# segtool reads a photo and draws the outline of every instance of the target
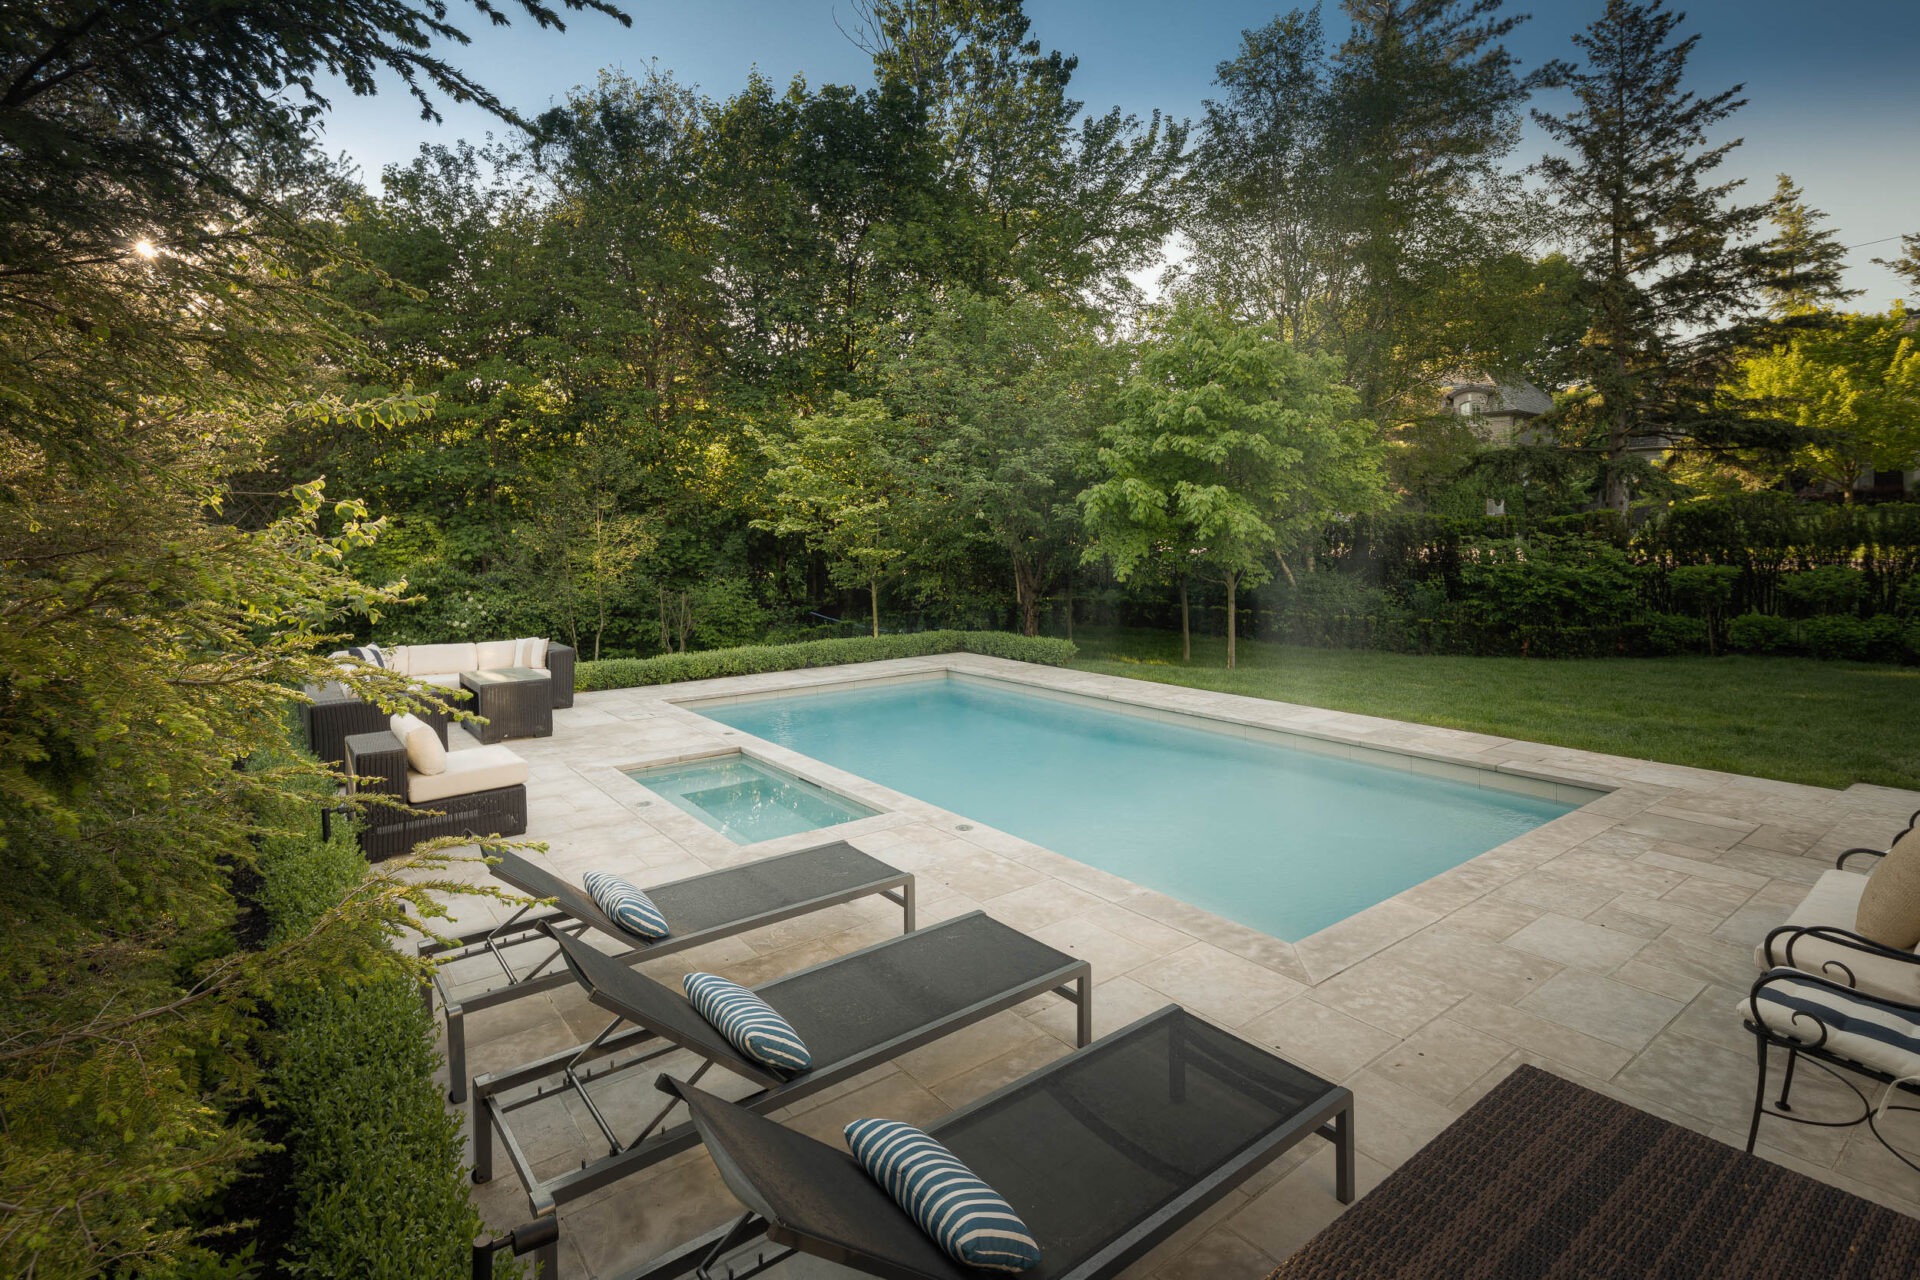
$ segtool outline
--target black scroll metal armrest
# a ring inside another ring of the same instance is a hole
[[[1803,940],[1808,938],[1864,954],[1920,967],[1920,954],[1890,947],[1838,926],[1826,925],[1807,926],[1786,924],[1776,927],[1768,933],[1763,944],[1763,950],[1770,963],[1798,969],[1803,973],[1832,981],[1835,971],[1845,975],[1845,986],[1850,989],[1857,986],[1857,978],[1852,969],[1842,960],[1831,958],[1821,961],[1817,970],[1807,967],[1795,959],[1794,949]],[[1776,942],[1783,938],[1785,945],[1777,947]]]
[[[1920,1006],[1858,991],[1844,984],[1810,973],[1773,971],[1759,976],[1750,989],[1746,1016],[1751,1028],[1771,1034],[1771,1028],[1760,1018],[1757,1001],[1761,992],[1774,983],[1790,982],[1807,985],[1833,992],[1854,1001],[1863,1001],[1898,1015],[1920,1022]],[[1824,1045],[1829,1028],[1817,1015],[1804,1011],[1794,1011],[1793,1022],[1797,1028],[1802,1018],[1806,1018],[1820,1030],[1819,1040],[1803,1043],[1808,1047],[1819,1048]]]
[[[1886,856],[1887,851],[1863,847],[1856,847],[1845,850],[1838,855],[1835,865],[1837,869],[1845,869],[1848,860],[1857,855],[1864,855],[1877,858]]]

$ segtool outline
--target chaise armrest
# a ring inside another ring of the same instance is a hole
[[[1886,850],[1880,850],[1867,847],[1854,847],[1841,852],[1836,859],[1835,866],[1839,869],[1845,869],[1849,859],[1857,855],[1864,855],[1869,857],[1878,858],[1886,856]]]
[[[574,705],[576,652],[572,647],[551,642],[547,652],[547,668],[551,677],[551,706],[556,709],[569,708]]]

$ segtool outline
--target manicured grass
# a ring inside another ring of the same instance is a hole
[[[1224,669],[1224,640],[1195,637],[1193,662],[1182,664],[1178,634],[1132,631],[1077,633],[1078,669],[1494,734],[1587,750],[1838,788],[1861,782],[1920,789],[1920,668],[1753,657],[1574,660],[1450,657],[1314,649],[1241,641],[1237,670]]]

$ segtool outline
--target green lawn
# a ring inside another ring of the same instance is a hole
[[[1423,656],[1374,652],[1323,650],[1241,641],[1237,670],[1224,669],[1224,640],[1196,637],[1193,662],[1180,662],[1178,634],[1131,630],[1077,634],[1078,669],[1494,734],[1620,755],[1839,788],[1861,782],[1920,789],[1920,668],[1770,658],[1549,660]]]

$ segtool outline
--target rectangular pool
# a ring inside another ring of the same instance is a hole
[[[1194,718],[1191,727],[1019,691],[994,681],[950,678],[693,707],[702,715],[1287,940],[1299,939],[1551,820],[1576,806],[1223,733]]]
[[[740,844],[749,844],[874,816],[877,811],[774,767],[738,754],[627,772],[626,776]]]

